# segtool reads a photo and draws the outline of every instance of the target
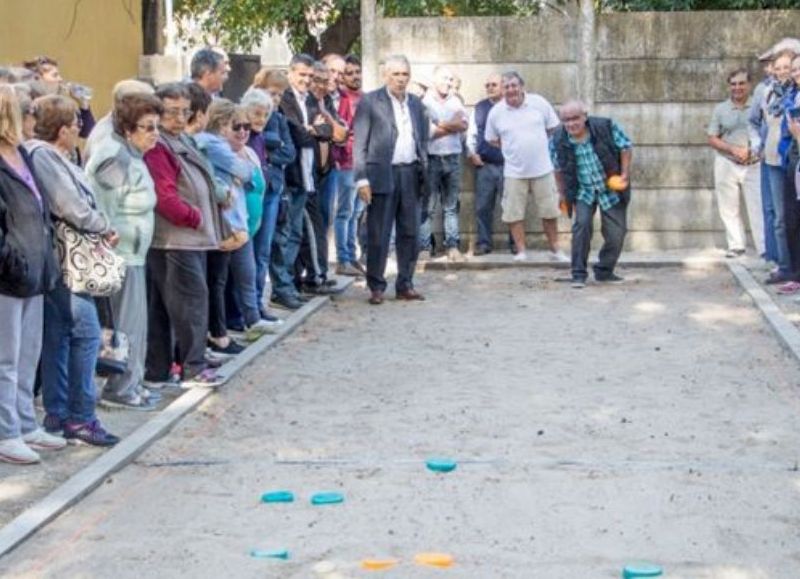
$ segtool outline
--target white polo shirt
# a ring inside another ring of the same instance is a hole
[[[531,93],[526,93],[523,103],[517,108],[510,107],[505,100],[498,102],[490,111],[486,122],[485,137],[487,141],[500,140],[502,153],[504,158],[504,176],[514,178],[534,178],[542,176],[554,170],[550,157],[547,130],[556,128],[560,123],[556,112],[550,103],[541,96]]]

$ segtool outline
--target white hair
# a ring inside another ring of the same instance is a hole
[[[272,113],[273,107],[273,101],[271,96],[261,88],[251,87],[246,91],[241,100],[241,105],[247,108],[261,107],[266,109],[268,115]]]
[[[391,65],[395,65],[399,64],[404,66],[410,70],[410,63],[407,57],[401,54],[395,54],[389,56],[384,60],[383,64],[384,68],[388,68]]]
[[[559,108],[559,114],[563,114],[565,111],[576,110],[583,114],[588,114],[588,108],[586,104],[581,100],[577,98],[570,98],[562,104]]]

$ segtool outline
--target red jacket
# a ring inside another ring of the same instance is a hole
[[[185,201],[178,193],[178,179],[181,169],[179,163],[163,143],[159,142],[143,156],[155,185],[157,200],[155,211],[174,225],[196,229],[200,226],[202,215],[200,211]]]
[[[340,99],[338,111],[338,115],[346,124],[348,128],[348,136],[346,141],[343,145],[334,147],[333,154],[337,169],[344,170],[353,170],[353,143],[354,139],[353,124],[356,109],[363,93],[360,91],[352,91],[344,87],[340,91]]]

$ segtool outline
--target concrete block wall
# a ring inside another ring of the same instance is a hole
[[[800,11],[598,13],[594,22],[594,59],[592,69],[580,69],[581,15],[573,7],[565,13],[552,12],[529,18],[441,18],[377,19],[378,57],[400,52],[411,59],[413,76],[427,80],[436,64],[448,64],[463,79],[462,92],[469,107],[484,97],[483,83],[489,72],[515,69],[523,75],[530,90],[541,94],[556,105],[575,95],[594,103],[594,113],[613,117],[621,123],[635,143],[633,176],[634,195],[629,211],[628,249],[647,250],[705,247],[722,244],[723,236],[713,191],[713,153],[706,144],[705,130],[714,105],[728,96],[724,78],[730,70],[744,65],[760,80],[756,56],[780,38],[797,35],[800,28]],[[462,237],[466,246],[474,243],[475,226],[472,169],[465,168],[461,208]],[[528,214],[527,226],[532,243],[541,244],[541,224],[533,213]],[[581,95],[581,73],[594,75],[594,94]],[[505,227],[496,220],[496,247],[505,247]],[[569,222],[563,219],[559,227],[568,239]]]

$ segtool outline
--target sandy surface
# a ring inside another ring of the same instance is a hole
[[[574,290],[552,281],[555,271],[539,270],[424,274],[418,282],[428,302],[367,307],[363,291],[353,289],[249,368],[178,427],[78,505],[0,562],[3,577],[219,577],[332,578],[370,576],[357,565],[365,557],[396,557],[403,562],[386,577],[521,578],[618,577],[623,564],[642,558],[660,563],[671,577],[749,579],[791,576],[800,565],[799,364],[785,352],[726,270],[631,270],[627,285]],[[410,562],[420,551],[444,551],[457,558],[450,570],[423,569]],[[461,461],[455,472],[440,476],[424,469],[425,457],[448,456]],[[338,490],[347,496],[343,506],[311,507],[308,496],[322,490]],[[260,505],[260,493],[278,489],[294,490],[299,501],[286,505]],[[247,554],[252,549],[289,549],[289,561],[255,560]]]

